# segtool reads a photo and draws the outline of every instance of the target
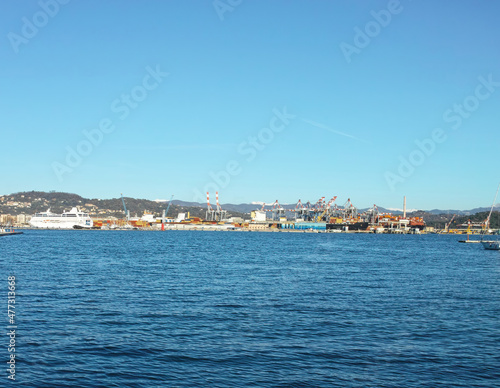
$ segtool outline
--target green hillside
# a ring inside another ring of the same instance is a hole
[[[90,199],[82,197],[76,194],[59,192],[46,192],[32,191],[11,194],[0,197],[0,214],[7,214],[14,215],[23,214],[32,215],[38,212],[45,211],[50,208],[52,212],[61,213],[65,210],[69,210],[76,205],[83,211],[87,212],[93,217],[111,217],[124,218],[124,211],[121,198],[105,199]],[[162,215],[163,210],[166,210],[168,203],[157,202],[144,199],[138,199],[125,197],[125,202],[131,216],[141,216],[146,211],[158,216]],[[191,216],[204,218],[206,209],[194,206],[180,206],[174,204],[170,206],[168,217],[175,217],[179,213],[189,212]],[[231,216],[244,217],[242,213],[234,212],[230,212]]]

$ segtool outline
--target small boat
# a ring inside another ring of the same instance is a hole
[[[500,240],[484,240],[484,235],[482,235],[481,238],[481,243],[486,250],[500,250]],[[499,183],[495,197],[485,224],[485,231],[489,230],[490,221],[492,212],[500,189],[500,185]]]
[[[0,238],[1,236],[16,235],[23,234],[23,232],[18,232],[11,228],[9,229],[0,228]]]
[[[481,242],[483,246],[486,250],[500,250],[500,241],[481,241]]]

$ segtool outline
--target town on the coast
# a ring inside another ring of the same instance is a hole
[[[111,200],[92,200],[83,198],[74,194],[62,193],[24,192],[0,197],[0,225],[7,227],[49,229],[150,230],[166,231],[170,230],[255,231],[322,232],[335,233],[385,233],[408,234],[438,233],[473,234],[495,233],[498,226],[498,211],[491,219],[478,212],[472,221],[456,214],[441,216],[443,222],[426,222],[423,212],[406,212],[406,197],[403,198],[403,208],[401,212],[391,212],[375,206],[365,209],[358,209],[349,198],[344,203],[339,205],[336,195],[330,198],[322,197],[315,202],[303,202],[299,200],[294,204],[281,205],[278,200],[271,204],[251,204],[235,206],[221,205],[218,191],[212,201],[208,192],[206,205],[195,203],[176,204],[173,197],[165,201],[150,201],[121,197]]]

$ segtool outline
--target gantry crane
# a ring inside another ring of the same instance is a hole
[[[220,206],[219,201],[218,192],[216,192],[216,201],[215,220],[217,221],[221,221],[227,218],[227,211],[222,209],[221,204]]]
[[[130,214],[126,207],[125,201],[124,200],[123,193],[121,193],[121,198],[124,210],[126,220],[129,221],[130,217]]]
[[[280,218],[285,216],[285,210],[279,203],[277,199],[276,201],[273,205],[271,210],[273,214],[272,217],[274,221],[279,221],[280,219]]]
[[[299,199],[294,210],[295,220],[300,219],[305,219],[306,213],[307,212],[306,208],[300,199]]]
[[[210,203],[209,198],[209,192],[207,192],[207,203],[206,220],[209,221],[216,221],[216,210],[213,209]]]

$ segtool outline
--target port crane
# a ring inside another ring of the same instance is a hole
[[[206,220],[209,221],[216,221],[216,210],[213,209],[210,203],[209,196],[209,192],[207,192],[207,203]]]
[[[221,205],[219,203],[219,199],[218,192],[216,192],[216,201],[215,220],[217,221],[221,221],[227,218],[227,211],[222,209]]]
[[[271,210],[272,212],[272,219],[276,221],[279,221],[281,217],[285,217],[285,210],[279,203],[277,199],[276,201],[273,205]]]
[[[321,197],[310,209],[309,212],[309,217],[313,222],[317,222],[319,218],[320,218],[325,206],[324,201],[325,197]]]
[[[333,196],[327,204],[325,210],[327,220],[335,214],[337,207],[335,203],[334,205],[336,198],[337,200],[337,196]]]
[[[312,205],[310,201],[309,201],[305,204],[304,205],[304,210],[303,212],[305,221],[312,221],[312,216],[313,218],[312,211],[313,213]]]
[[[127,210],[123,195],[123,193],[121,193],[121,198],[125,214],[126,220],[129,221],[130,217],[130,212]]]
[[[347,201],[344,205],[344,218],[349,219],[347,218],[353,219],[357,218],[358,212],[357,213],[357,208],[353,205],[349,197]]]
[[[300,199],[299,199],[294,210],[293,211],[295,216],[295,220],[300,219],[304,219],[306,211],[306,208]]]
[[[361,216],[362,216],[363,220],[367,221],[372,225],[380,224],[379,223],[379,219],[381,214],[376,204],[374,204],[372,208],[367,209]]]
[[[174,196],[173,194],[170,199],[167,207],[166,210],[163,211],[162,219],[162,223],[163,221],[164,223],[168,214],[169,209],[172,203],[172,200]]]
[[[450,221],[446,224],[445,225],[444,232],[447,233],[449,232],[449,228],[451,225],[456,216],[456,214],[454,214]]]
[[[316,219],[316,223],[317,222],[327,221],[330,216],[332,216],[336,208],[332,208],[332,206],[336,200],[337,196],[333,196],[327,203],[324,200],[325,197],[322,197],[322,198],[319,202],[318,212],[319,214]]]

